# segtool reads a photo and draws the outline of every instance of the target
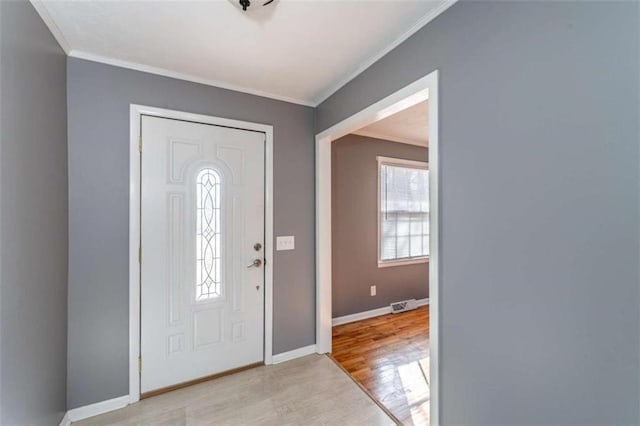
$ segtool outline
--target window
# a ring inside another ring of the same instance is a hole
[[[383,157],[378,157],[379,193],[379,207],[378,216],[379,231],[379,245],[378,266],[381,267],[428,261],[429,251],[429,177],[428,163]]]
[[[220,176],[214,169],[206,168],[198,173],[196,181],[196,300],[204,300],[222,296],[221,267],[221,183]]]

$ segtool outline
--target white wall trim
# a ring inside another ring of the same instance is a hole
[[[379,132],[363,130],[358,130],[351,133],[353,134],[365,137],[400,143],[417,146],[425,148],[429,147],[428,146],[428,141],[423,141],[391,135],[387,135]]]
[[[43,0],[30,0],[33,6],[58,43],[65,53],[65,54],[69,55],[71,49],[69,44],[62,32],[51,16]]]
[[[391,312],[391,306],[386,306],[380,308],[353,314],[332,318],[332,325],[334,326],[346,324],[380,316],[390,314]],[[429,298],[425,298],[423,299],[419,299],[415,302],[417,306],[424,306],[429,304]]]
[[[378,268],[386,268],[402,266],[412,265],[416,264],[429,263],[429,257],[427,256],[422,257],[410,258],[406,260],[396,260],[382,261],[378,260],[377,265]]]
[[[112,58],[85,52],[74,49],[67,53],[71,57],[114,66],[138,71],[196,83],[253,95],[306,106],[316,106],[313,102],[293,98],[229,83],[218,80],[209,79],[188,74],[174,71],[163,68],[151,66],[129,61]]]
[[[331,249],[332,243],[331,234],[331,142],[376,121],[428,99],[430,107],[428,111],[428,129],[430,180],[430,246],[429,289],[430,319],[430,373],[431,377],[430,420],[431,426],[439,424],[439,296],[439,286],[440,244],[439,195],[440,187],[438,125],[438,71],[436,70],[418,80],[316,135],[316,344],[318,353],[331,353],[332,335],[332,309],[331,304],[332,282]]]
[[[346,135],[354,132],[370,124],[383,119],[426,100],[432,101],[429,95],[428,84],[434,77],[428,78],[432,73],[428,76],[424,77],[408,85],[396,92],[360,111],[316,135],[316,140],[335,140]],[[433,133],[429,130],[429,134]]]
[[[59,426],[70,426],[71,422],[70,418],[69,417],[69,413],[67,410],[64,415],[61,421],[60,420]]]
[[[308,106],[316,107],[372,65],[454,4],[458,0],[444,0],[441,4],[424,15],[410,28],[383,49],[359,64],[354,71],[346,76],[311,100],[298,99],[224,82],[173,71],[163,68],[146,65],[134,62],[107,57],[74,49],[70,45],[48,11],[43,0],[31,0],[32,4],[57,41],[68,56],[91,61],[178,79],[226,89],[282,101]]]
[[[423,161],[411,160],[402,158],[382,156],[377,156],[376,159],[378,163],[378,166],[385,165],[395,165],[404,167],[408,167],[418,169],[429,170],[428,161]]]
[[[73,422],[79,421],[85,419],[109,412],[126,407],[129,403],[129,395],[123,396],[100,402],[72,409],[67,412],[60,424],[60,426],[66,426]]]
[[[317,106],[323,102],[367,69],[410,37],[427,24],[433,20],[459,0],[445,0],[437,7],[426,14],[417,22],[399,37],[376,54],[362,62],[355,70],[337,83],[326,90],[313,101],[313,106]]]
[[[264,363],[268,365],[273,363],[273,272],[274,261],[273,236],[273,210],[274,206],[273,189],[273,126],[269,125],[209,116],[133,104],[130,107],[130,164],[129,181],[130,185],[129,208],[129,312],[129,346],[129,404],[140,400],[140,375],[138,369],[138,359],[140,352],[140,265],[138,261],[138,252],[140,244],[140,159],[139,144],[141,116],[146,115],[183,120],[264,132],[266,140],[265,147],[265,260],[265,288]]]
[[[316,353],[316,344],[310,345],[286,352],[278,354],[273,356],[273,364],[277,364]]]

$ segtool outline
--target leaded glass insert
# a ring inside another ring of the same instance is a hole
[[[222,296],[221,266],[221,179],[217,171],[211,168],[205,168],[198,173],[196,183],[196,300],[204,300]]]

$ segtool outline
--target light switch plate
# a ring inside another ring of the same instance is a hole
[[[293,236],[278,236],[276,240],[276,251],[290,250],[294,250],[295,248],[295,237]]]

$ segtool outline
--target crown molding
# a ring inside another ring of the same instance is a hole
[[[76,50],[71,50],[67,56],[71,57],[96,62],[119,67],[153,74],[167,77],[201,84],[248,94],[311,107],[315,106],[313,103],[303,100],[292,98],[271,93],[253,89],[216,80],[208,79],[157,67],[145,65],[129,61],[111,58]]]
[[[69,55],[71,49],[69,44],[62,32],[53,19],[45,5],[43,0],[30,0],[31,3],[60,46],[67,55]]]
[[[68,56],[76,58],[120,67],[163,76],[225,89],[286,102],[313,107],[317,106],[313,102],[292,98],[228,83],[216,80],[208,79],[166,69],[108,57],[72,49],[62,32],[51,16],[45,5],[45,0],[29,0],[60,46]]]
[[[375,55],[362,62],[353,72],[328,89],[324,91],[314,100],[313,105],[318,106],[327,99],[363,72],[414,34],[423,27],[442,13],[459,0],[446,0],[437,7],[426,14],[417,22],[399,37]]]
[[[51,16],[45,5],[45,0],[29,0],[65,53],[70,57],[96,62],[139,71],[230,90],[281,101],[312,107],[316,107],[358,76],[368,68],[458,1],[459,0],[446,0],[425,15],[409,29],[379,52],[361,63],[354,71],[312,100],[297,99],[216,80],[209,79],[166,69],[108,57],[72,49],[62,32]]]
[[[373,131],[363,130],[359,130],[352,132],[352,134],[365,137],[406,144],[413,145],[425,148],[429,147],[428,146],[428,141],[421,141],[409,138],[400,137],[392,135],[388,135],[383,133]]]

